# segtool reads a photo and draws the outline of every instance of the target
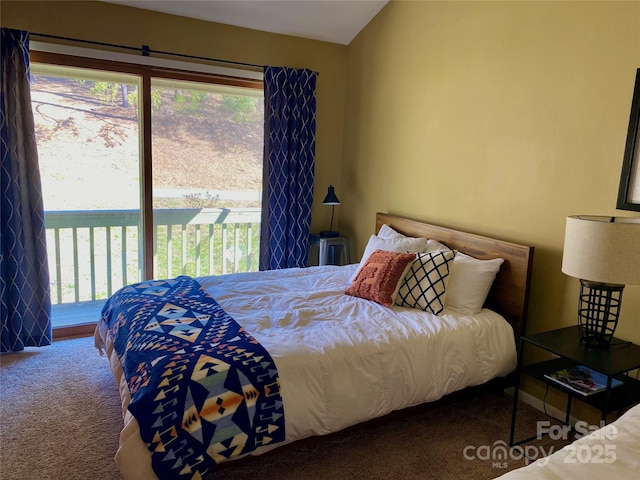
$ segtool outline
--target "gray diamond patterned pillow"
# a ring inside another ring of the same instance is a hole
[[[454,251],[441,251],[439,252],[418,254],[416,260],[411,264],[400,285],[396,299],[396,304],[413,308],[418,308],[437,315],[443,311],[446,292],[446,287],[449,279],[450,263],[454,257]]]

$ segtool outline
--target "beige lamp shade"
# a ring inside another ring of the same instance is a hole
[[[577,215],[567,217],[566,222],[562,269],[565,274],[580,279],[609,284],[627,285],[640,284],[640,218]]]

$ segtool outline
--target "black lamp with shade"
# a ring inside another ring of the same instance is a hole
[[[332,230],[333,223],[334,217],[334,209],[336,205],[340,205],[340,202],[335,193],[333,185],[329,185],[327,194],[323,201],[323,205],[328,205],[332,207],[331,217],[330,230],[325,230],[320,232],[320,236],[324,238],[331,238],[339,236],[339,232]]]
[[[582,343],[592,346],[608,347],[617,326],[624,286],[628,284],[640,284],[640,218],[577,215],[567,217],[566,221],[562,268],[562,272],[570,276],[579,278],[581,284],[578,309],[578,326]]]

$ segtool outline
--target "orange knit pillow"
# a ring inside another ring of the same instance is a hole
[[[408,265],[416,259],[416,253],[402,253],[385,251],[378,249],[371,254],[366,261],[365,265],[361,267],[357,275],[345,292],[349,295],[371,300],[385,306],[390,307],[393,305],[395,292],[399,283],[403,278],[405,272]]]

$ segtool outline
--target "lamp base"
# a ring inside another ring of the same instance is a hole
[[[324,231],[320,231],[320,237],[323,238],[333,238],[338,237],[340,236],[339,232],[330,230],[326,230]]]
[[[624,285],[606,284],[584,280],[580,280],[581,284],[578,314],[578,323],[581,342],[589,346],[608,347],[613,336],[618,321],[622,295]]]

